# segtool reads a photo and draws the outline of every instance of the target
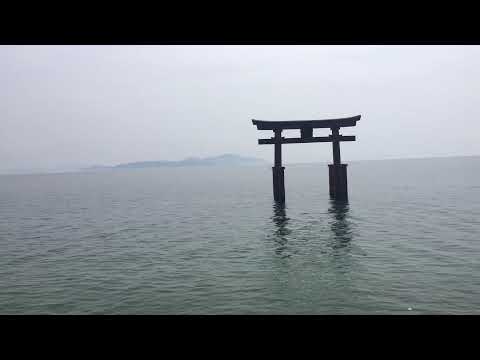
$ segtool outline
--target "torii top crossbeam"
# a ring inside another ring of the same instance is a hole
[[[252,119],[253,125],[256,125],[258,130],[273,130],[276,136],[270,139],[259,139],[258,142],[260,145],[281,143],[282,144],[302,143],[323,142],[330,142],[337,143],[340,141],[355,141],[355,136],[347,136],[339,135],[339,128],[356,126],[356,122],[360,120],[361,114],[353,117],[322,120],[306,120],[284,121],[268,121]],[[284,138],[279,134],[286,129],[301,129],[301,138]],[[332,135],[324,137],[313,137],[313,128],[330,128],[332,131]]]
[[[306,120],[284,121],[268,121],[252,119],[253,124],[256,125],[258,130],[266,130],[289,129],[314,128],[330,128],[347,127],[356,126],[356,122],[360,120],[360,115],[352,117],[335,119],[319,120]]]

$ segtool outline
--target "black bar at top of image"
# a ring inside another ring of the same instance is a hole
[[[97,10],[81,15],[78,9],[64,14],[53,11],[47,15],[32,11],[28,16],[20,12],[4,11],[4,18],[0,24],[0,44],[23,45],[33,44],[58,45],[254,45],[395,45],[480,44],[480,30],[477,24],[475,11],[460,15],[451,10],[446,18],[437,16],[430,9],[427,16],[423,16],[418,9],[414,9],[404,16],[396,10],[383,14],[377,13],[337,12],[327,9],[317,12],[297,14],[293,11],[286,16],[279,17],[271,10],[263,17],[257,9],[238,11],[230,11],[226,14],[212,13],[180,12],[164,8],[137,15],[134,10],[122,18],[113,13],[99,14]]]

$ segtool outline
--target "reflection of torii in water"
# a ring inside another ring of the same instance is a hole
[[[329,191],[332,198],[340,200],[347,200],[348,196],[347,185],[347,177],[346,164],[341,164],[340,151],[340,141],[356,141],[355,136],[344,136],[339,134],[340,127],[347,127],[356,126],[356,122],[360,120],[360,115],[352,117],[326,120],[310,120],[288,121],[265,121],[252,119],[252,123],[257,126],[257,130],[273,130],[275,137],[268,139],[258,139],[259,144],[275,144],[275,158],[273,170],[273,188],[274,200],[282,203],[285,201],[284,168],[282,164],[281,144],[324,142],[332,142],[333,152],[333,164],[329,164]],[[301,137],[297,138],[285,138],[281,136],[282,131],[286,129],[300,129]],[[332,135],[325,137],[313,137],[313,128],[331,128]]]
[[[289,218],[286,217],[286,213],[284,204],[275,203],[273,208],[274,210],[273,220],[277,227],[278,228],[276,232],[277,235],[287,235],[291,232],[286,227],[286,226],[288,222]]]
[[[275,241],[279,243],[280,247],[276,249],[277,254],[281,254],[285,248],[287,243],[286,235],[290,234],[291,231],[287,228],[287,226],[289,219],[286,215],[285,207],[284,203],[274,203],[273,208],[274,213],[272,219],[277,229],[275,231]]]
[[[335,250],[347,247],[350,245],[353,235],[350,222],[348,219],[349,215],[349,206],[347,202],[334,200],[330,200],[330,207],[328,208],[328,212],[330,219],[330,228],[333,236],[326,236],[331,240],[327,242],[328,246]],[[283,203],[275,202],[273,206],[273,214],[272,219],[276,228],[274,233],[276,242],[280,245],[276,250],[277,254],[281,255],[286,248],[288,242],[287,237],[292,231],[287,227],[290,219],[287,217],[285,204]]]
[[[352,239],[352,231],[349,222],[347,218],[349,211],[349,205],[344,202],[339,202],[331,199],[330,203],[330,207],[327,212],[332,215],[333,219],[330,227],[334,236],[335,242],[332,247],[335,249],[346,247]]]

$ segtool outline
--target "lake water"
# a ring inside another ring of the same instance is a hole
[[[5,314],[453,314],[480,313],[480,157],[461,158],[351,162],[348,167],[349,204],[330,202],[328,194],[328,169],[326,164],[287,165],[285,171],[286,207],[276,207],[272,201],[271,166],[164,168],[57,174],[0,176],[0,313]]]

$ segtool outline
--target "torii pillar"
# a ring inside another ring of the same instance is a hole
[[[282,166],[282,152],[281,143],[282,139],[281,135],[282,129],[274,130],[275,137],[274,135],[274,167],[272,167],[273,183],[273,192],[274,200],[278,202],[285,202],[285,192],[284,175],[284,171],[285,167]]]
[[[341,164],[339,133],[339,127],[331,128],[332,134],[333,163],[328,165],[329,169],[329,193],[332,198],[340,200],[348,200],[347,173],[347,164]]]

